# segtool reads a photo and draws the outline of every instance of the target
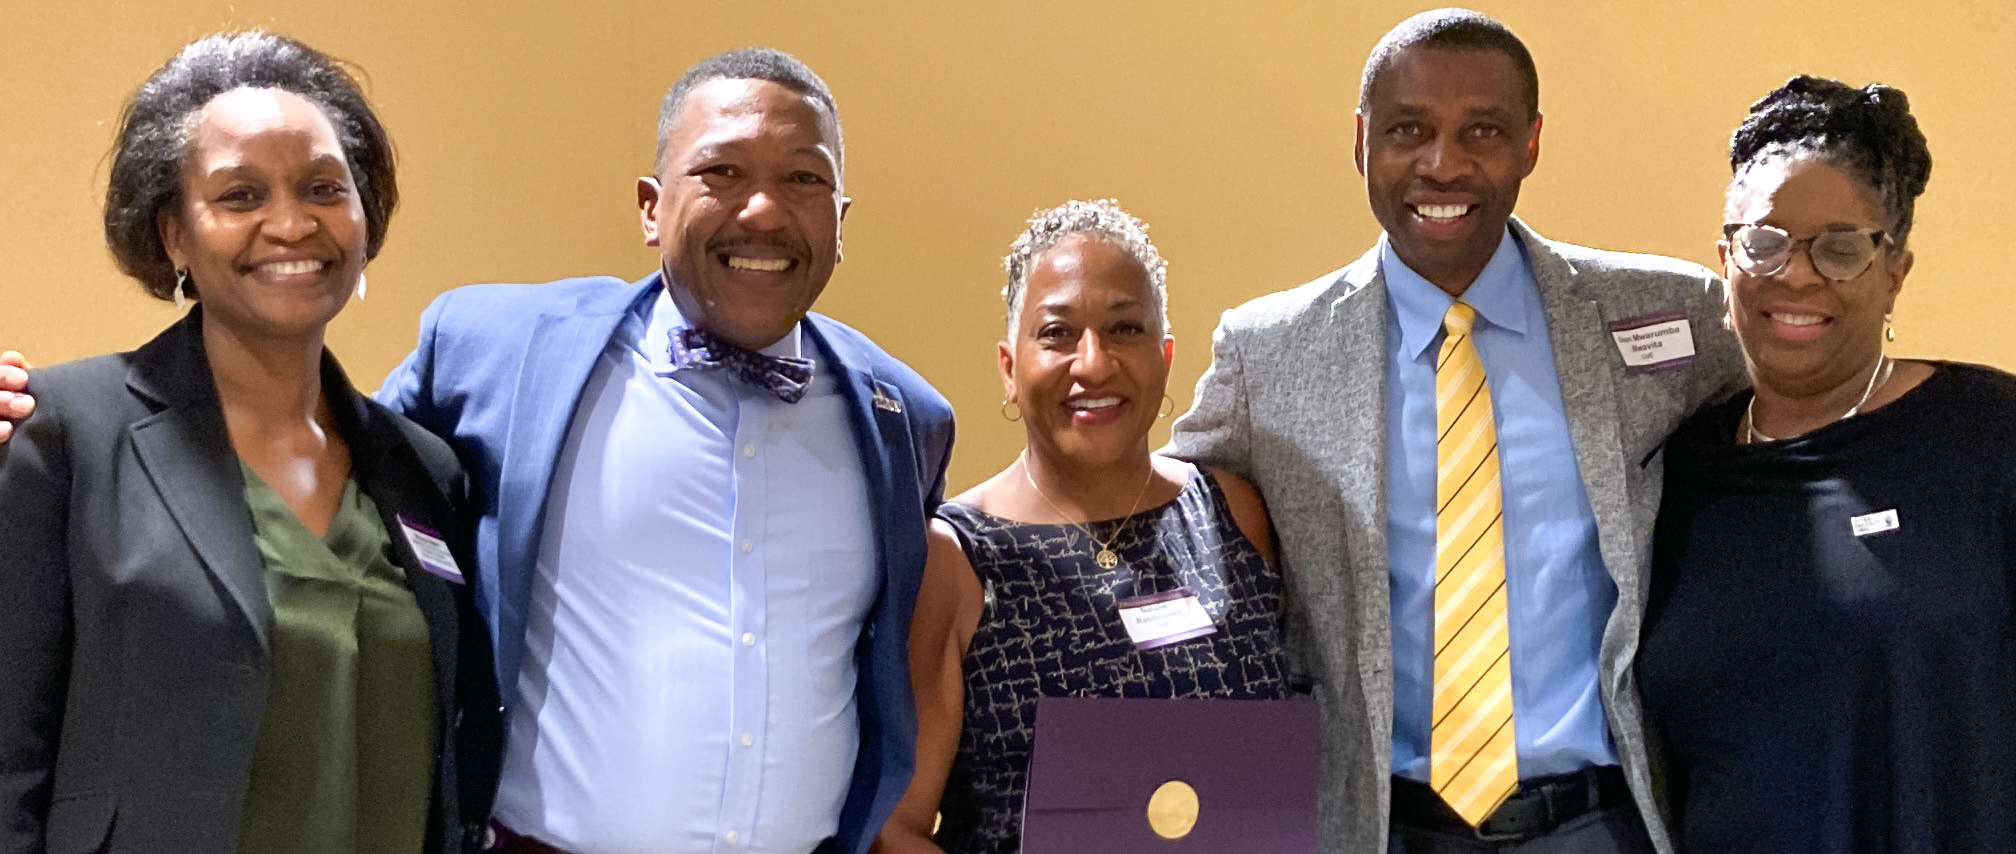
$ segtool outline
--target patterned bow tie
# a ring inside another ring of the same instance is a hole
[[[766,355],[725,342],[700,329],[682,326],[671,330],[668,353],[672,372],[688,369],[706,370],[725,369],[741,381],[753,387],[771,392],[785,403],[796,403],[803,397],[813,376],[813,362],[807,359]]]

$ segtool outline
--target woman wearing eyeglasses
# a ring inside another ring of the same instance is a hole
[[[1646,714],[1665,742],[1667,787],[1686,849],[1695,852],[2004,852],[2016,838],[2016,590],[2016,377],[1982,366],[1897,359],[1886,355],[1887,319],[1914,260],[1909,244],[1914,202],[1930,176],[1930,155],[1902,92],[1876,84],[1856,90],[1830,80],[1800,76],[1758,102],[1733,137],[1722,257],[1729,282],[1729,318],[1744,347],[1755,390],[1695,415],[1668,442],[1665,492],[1655,533],[1654,576],[1638,669]]]

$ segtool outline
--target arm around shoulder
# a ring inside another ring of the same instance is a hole
[[[921,443],[920,474],[931,479],[925,491],[925,513],[934,513],[944,497],[946,479],[955,435],[955,420],[949,404],[934,392],[929,418],[924,419],[920,433]]]
[[[1223,469],[1207,468],[1207,472],[1214,480],[1223,494],[1233,520],[1240,532],[1254,547],[1270,566],[1278,566],[1273,529],[1263,495],[1250,481]]]
[[[1224,468],[1243,475],[1251,475],[1251,451],[1250,420],[1245,382],[1233,332],[1226,321],[1222,320],[1213,335],[1212,362],[1199,380],[1191,407],[1173,425],[1170,444],[1164,453],[1203,465]]]
[[[417,345],[384,380],[382,386],[371,396],[380,404],[432,429],[428,419],[431,412],[432,391],[437,349],[438,329],[447,310],[447,304],[456,292],[451,290],[436,297],[421,314]]]
[[[963,659],[979,622],[983,606],[981,586],[950,524],[935,519],[930,526],[927,562],[911,627],[909,659],[918,720],[915,770],[911,782],[871,850],[874,854],[936,854],[939,850],[932,840],[939,803],[958,748],[964,710]]]
[[[1704,270],[1696,297],[1701,301],[1699,316],[1714,318],[1695,333],[1698,366],[1694,373],[1696,378],[1693,399],[1695,408],[1707,403],[1723,399],[1750,386],[1742,348],[1727,320],[1727,285],[1722,279]]]

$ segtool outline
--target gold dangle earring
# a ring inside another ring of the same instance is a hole
[[[178,311],[186,310],[189,300],[187,294],[191,279],[187,269],[178,269],[176,273],[176,285],[174,291],[174,301]]]
[[[1886,314],[1884,320],[1884,338],[1885,342],[1894,342],[1897,337],[1895,328],[1892,322],[1892,315]]]

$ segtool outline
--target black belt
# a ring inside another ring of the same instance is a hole
[[[1420,829],[1475,837],[1481,841],[1503,843],[1521,842],[1544,836],[1565,823],[1590,812],[1618,807],[1632,802],[1623,772],[1616,766],[1600,766],[1568,774],[1521,781],[1517,791],[1489,815],[1481,825],[1473,829],[1427,783],[1396,777],[1392,780],[1391,819],[1394,823]]]

